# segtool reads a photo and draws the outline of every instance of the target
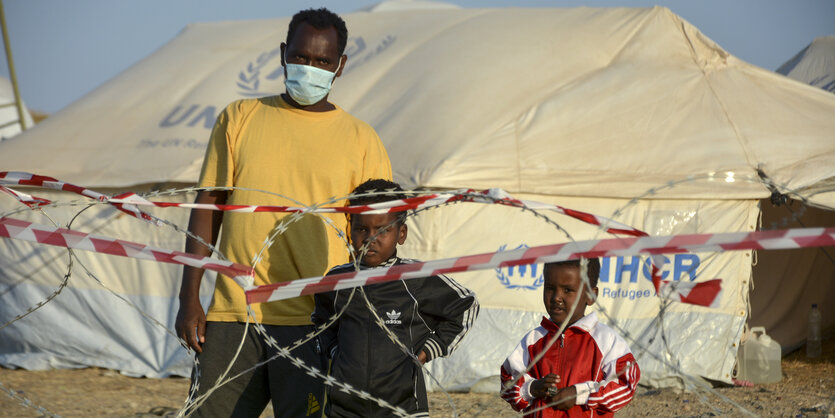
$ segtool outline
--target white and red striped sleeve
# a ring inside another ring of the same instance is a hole
[[[529,407],[533,398],[530,392],[530,385],[536,379],[526,371],[531,361],[531,357],[530,346],[545,336],[548,332],[541,326],[526,334],[523,338],[501,366],[501,397],[506,401],[517,411],[522,411]]]
[[[631,401],[635,393],[640,376],[640,369],[625,340],[608,327],[599,323],[592,334],[602,354],[602,358],[595,381],[585,382],[576,385],[577,393],[576,404],[581,405],[585,404],[591,409],[602,413],[618,411]]]

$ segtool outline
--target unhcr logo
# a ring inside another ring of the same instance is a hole
[[[284,91],[283,84],[284,73],[280,58],[281,52],[280,46],[256,56],[255,60],[249,62],[238,74],[236,78],[236,85],[239,89],[239,94],[246,97],[260,97],[273,95]],[[347,41],[345,53],[349,58],[341,76],[344,76],[354,68],[364,63],[385,50],[397,39],[391,35],[386,35],[375,48],[371,49],[366,46],[366,41],[361,37],[350,37]]]
[[[495,269],[496,276],[503,286],[509,289],[514,289],[535,290],[542,286],[544,281],[544,277],[539,265],[535,264],[529,264]],[[511,250],[530,248],[526,245],[522,244]],[[500,246],[499,251],[507,251],[507,244]]]
[[[599,297],[603,299],[616,299],[634,301],[651,297],[656,295],[655,289],[647,288],[652,284],[653,261],[658,269],[658,273],[661,279],[675,282],[684,281],[695,281],[699,273],[699,268],[703,262],[698,254],[683,253],[672,255],[655,255],[651,261],[648,257],[635,256],[605,257],[601,259],[601,265],[599,281]]]
[[[636,256],[605,257],[601,259],[600,283],[637,283],[641,277],[651,283],[652,279],[652,263],[649,258]],[[662,280],[681,281],[696,281],[702,261],[699,255],[695,254],[684,253],[670,256],[662,255],[655,256],[656,267]]]

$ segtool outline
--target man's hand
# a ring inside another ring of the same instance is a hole
[[[556,393],[557,384],[560,382],[560,378],[558,375],[551,373],[541,379],[536,380],[531,384],[530,389],[531,395],[537,398],[544,398],[548,397],[549,393],[549,389],[551,389],[552,393]]]
[[[186,341],[187,345],[199,353],[203,352],[201,344],[205,342],[206,317],[198,298],[195,302],[191,297],[184,301],[181,297],[178,313],[175,324],[175,329],[178,336],[182,339]]]
[[[575,406],[577,394],[576,391],[576,387],[573,385],[564,388],[558,391],[557,394],[549,399],[549,403],[555,403],[555,408],[562,410],[567,410]]]
[[[427,355],[425,351],[423,350],[421,350],[417,357],[421,364],[425,364],[427,360]]]

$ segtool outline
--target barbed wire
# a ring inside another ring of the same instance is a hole
[[[83,268],[87,275],[115,296],[127,304],[156,326],[163,328],[168,334],[176,338],[192,357],[195,375],[187,398],[178,416],[187,416],[196,410],[218,387],[252,370],[280,357],[288,360],[295,366],[320,379],[327,385],[352,394],[357,397],[375,402],[382,407],[390,409],[395,415],[406,416],[404,411],[395,407],[365,391],[359,390],[344,382],[340,382],[291,354],[293,350],[308,342],[339,320],[355,295],[356,288],[352,289],[349,299],[341,311],[330,317],[327,323],[321,325],[302,339],[283,346],[266,332],[263,326],[255,321],[255,313],[248,306],[246,328],[251,324],[264,341],[277,351],[275,355],[228,379],[229,367],[203,395],[197,396],[200,380],[199,363],[188,345],[166,326],[108,287],[100,280],[69,250],[68,270],[57,290],[25,312],[0,327],[0,330],[45,305],[55,298],[66,285],[71,275],[74,260]],[[144,197],[173,196],[207,190],[244,190],[261,192],[285,198],[305,208],[302,212],[285,215],[265,240],[260,250],[252,259],[253,267],[263,260],[263,253],[275,243],[275,238],[286,231],[289,225],[302,219],[305,215],[313,213],[337,231],[337,235],[346,247],[357,268],[369,245],[385,228],[374,235],[356,252],[346,236],[328,216],[313,212],[316,208],[325,207],[351,198],[376,194],[385,195],[391,191],[379,191],[357,195],[350,195],[307,206],[285,196],[257,189],[228,187],[208,188],[187,187],[183,188],[148,192]],[[637,359],[647,355],[660,362],[697,389],[700,401],[709,406],[716,412],[722,412],[703,395],[702,391],[710,394],[733,406],[741,413],[753,414],[712,388],[701,384],[699,379],[684,372],[668,342],[664,324],[664,317],[673,302],[663,298],[656,318],[666,353],[662,355],[653,351],[641,342],[641,336],[635,337],[608,313],[603,305],[597,303],[597,309],[635,348]],[[665,183],[630,200],[613,212],[611,219],[619,219],[628,208],[647,198],[655,196],[682,183],[703,180],[712,181],[721,179],[721,174],[708,173]],[[760,171],[759,179],[752,176],[737,176],[737,180],[763,184],[783,195],[791,195],[803,204],[798,214],[792,213],[791,222],[799,219],[809,202],[804,196],[785,187],[778,186]],[[408,356],[419,364],[417,357],[407,348],[385,324],[375,308],[360,287],[360,292],[376,323],[395,344]],[[220,257],[226,259],[214,246],[171,221],[151,215],[155,221],[200,242]],[[570,241],[575,241],[571,234],[556,221],[545,215],[522,204],[511,206],[528,213],[554,227]],[[85,210],[93,206],[108,203],[79,200],[67,202],[53,202],[37,207],[41,211],[47,208],[68,207],[80,205],[86,206],[74,216],[73,220]],[[458,203],[458,201],[411,211],[408,216]],[[35,405],[27,399],[22,404],[48,416],[46,409]],[[434,376],[428,373],[445,394],[454,412],[455,406],[451,397]],[[584,263],[581,272],[584,286],[590,290],[590,284]],[[0,214],[0,218],[25,211],[30,209],[23,208]],[[421,190],[404,192],[416,196],[434,191]],[[484,194],[462,193],[469,198],[484,198]],[[567,316],[571,318],[578,305],[576,300]],[[598,225],[595,234],[605,231],[605,225]],[[13,392],[0,384],[0,388],[19,399]],[[562,324],[556,335],[560,335],[568,324]],[[533,366],[540,358],[532,360],[529,367]],[[548,348],[555,342],[554,338],[548,342]],[[245,329],[241,343],[247,334]],[[490,197],[496,204],[498,199]]]
[[[32,409],[41,416],[52,417],[60,417],[60,415],[55,414],[49,411],[44,407],[36,404],[26,397],[22,395],[17,391],[11,389],[4,386],[2,382],[0,382],[0,392],[4,392],[8,396],[16,401],[22,406],[27,409]]]

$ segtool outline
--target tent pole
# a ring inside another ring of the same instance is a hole
[[[2,26],[2,35],[4,43],[11,84],[13,89],[14,98],[19,120],[21,126],[21,130],[25,131],[27,128],[23,110],[15,72],[13,62],[11,49],[7,31],[4,9],[2,0],[0,0],[0,26]]]

